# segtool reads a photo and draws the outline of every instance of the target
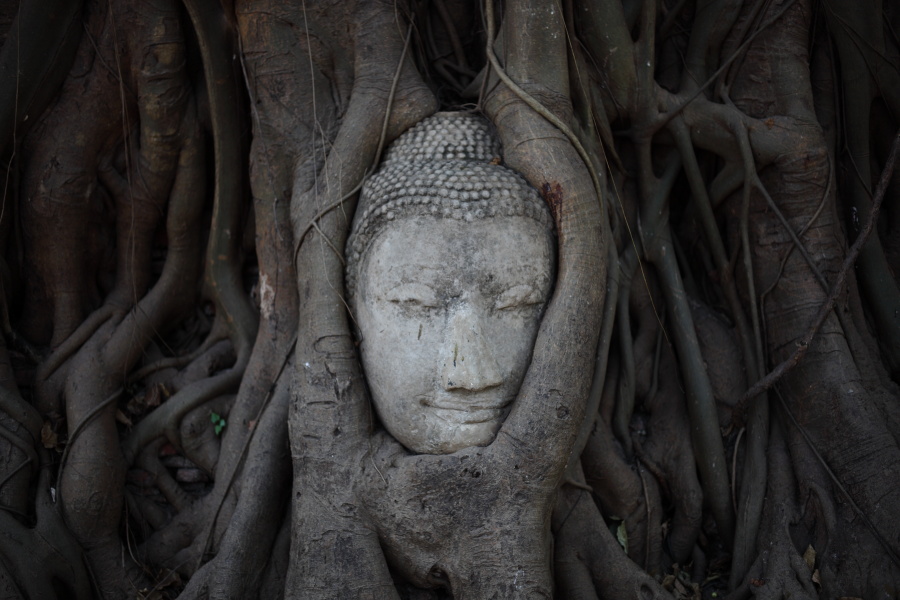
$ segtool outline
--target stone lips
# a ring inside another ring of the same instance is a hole
[[[391,145],[379,170],[364,185],[346,251],[347,269],[347,290],[350,297],[354,296],[359,262],[367,247],[387,223],[396,219],[414,216],[429,216],[467,221],[496,216],[525,216],[535,219],[552,231],[553,223],[549,210],[537,192],[517,173],[496,163],[499,159],[500,145],[487,121],[475,114],[442,112],[425,119],[401,136]]]

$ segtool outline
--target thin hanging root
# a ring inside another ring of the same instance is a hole
[[[93,336],[101,326],[114,316],[115,308],[111,305],[104,305],[95,311],[79,325],[77,329],[69,335],[61,345],[55,349],[38,369],[35,380],[40,383],[46,381]]]
[[[361,189],[369,175],[377,168],[385,145],[391,112],[404,62],[408,51],[414,24],[410,22],[400,57],[391,84],[378,144],[372,165],[364,174],[356,186],[338,200],[332,203],[321,210],[312,218],[297,238],[293,255],[293,260],[295,265],[300,248],[306,236],[311,229],[315,229],[323,238],[338,257],[343,264],[345,264],[343,255],[334,246],[331,240],[321,230],[318,225],[318,221],[332,210],[341,206]]]
[[[37,464],[30,457],[26,457],[18,466],[10,471],[0,482],[0,490],[10,481],[14,478],[13,477],[25,468],[32,464]]]
[[[831,311],[838,296],[842,291],[847,277],[874,227],[889,183],[891,179],[900,151],[900,132],[897,133],[885,167],[877,185],[871,213],[865,226],[849,250],[831,290],[807,332],[797,343],[797,347],[793,353],[762,379],[751,387],[734,407],[735,418],[742,418],[748,402],[756,396],[769,389],[789,371],[797,365],[806,353],[813,339]]]
[[[321,210],[314,216],[298,238],[293,255],[293,259],[296,265],[296,259],[301,245],[307,234],[314,228],[323,236],[317,224],[320,219],[336,208],[340,207],[349,199],[353,197],[361,189],[372,170],[369,170],[355,187],[337,201],[332,203]]]
[[[199,570],[210,546],[218,517],[230,489],[243,463],[257,429],[255,426],[245,438],[239,454],[229,474],[224,488],[221,493],[213,511],[204,535],[205,540],[201,548],[195,570]],[[262,416],[274,393],[277,385],[290,359],[293,355],[297,339],[295,335],[281,364],[279,370],[260,405],[254,420],[255,423],[260,423]]]
[[[746,429],[745,427],[741,427],[735,441],[732,460],[732,472],[731,483],[733,507],[736,514],[738,511],[737,501],[738,493],[736,488],[737,466],[737,459],[741,440],[744,434]]]
[[[600,100],[594,89],[586,81],[588,70],[584,50],[580,41],[575,36],[576,29],[573,20],[573,9],[571,0],[567,0],[567,6],[564,12],[566,18],[564,22],[566,38],[571,62],[575,70],[577,85],[572,85],[572,92],[577,98],[577,104],[581,106],[583,114],[576,116],[576,125],[581,125],[579,139],[585,139],[592,156],[599,164],[601,156],[608,172],[612,171],[606,155],[611,155],[614,163],[620,171],[625,171],[615,146],[608,118]],[[609,211],[615,219],[617,213],[612,207]]]
[[[611,425],[614,433],[630,459],[633,453],[632,442],[629,427],[635,404],[635,365],[629,301],[631,296],[632,282],[639,260],[632,247],[628,247],[620,262],[620,285],[618,290],[616,316],[621,371],[615,408]]]
[[[669,126],[675,137],[695,203],[716,267],[720,274],[720,280],[732,318],[736,325],[747,370],[753,380],[761,377],[762,357],[759,353],[761,342],[752,335],[742,306],[739,298],[724,244],[712,208],[712,204],[707,192],[688,131],[683,119],[679,115]]]
[[[487,34],[486,53],[491,66],[508,88],[526,104],[562,132],[577,151],[591,177],[596,193],[598,201],[602,204],[603,192],[599,176],[587,152],[574,132],[559,118],[541,104],[511,79],[500,64],[494,50],[494,39],[495,19],[493,3],[491,0],[485,0],[485,13],[487,24]]]
[[[773,211],[791,238],[792,244],[802,255],[824,291],[828,291],[827,281],[821,273],[812,258],[799,238],[810,226],[825,204],[830,186],[830,176],[823,199],[814,215],[799,234],[795,232],[759,178],[753,158],[749,136],[745,128],[737,134],[737,139],[744,162],[744,172],[751,174],[745,180],[745,186],[753,186],[765,199],[769,208]],[[786,255],[784,262],[788,259]],[[755,299],[755,295],[751,300]]]
[[[826,205],[831,189],[834,174],[832,168],[830,153],[827,157],[829,169],[826,188],[817,209],[804,226],[797,232],[796,237],[799,240],[813,224],[818,218]],[[787,262],[796,244],[795,242],[785,254],[781,262],[776,276],[772,284],[764,291],[760,295],[760,300],[762,304],[765,297],[775,289]],[[827,283],[813,264],[808,260],[810,267],[814,269],[814,273],[826,292],[828,289]],[[778,211],[779,218],[782,218]]]
[[[342,265],[346,266],[346,262],[343,256],[343,253],[337,249],[331,239],[322,231],[317,222],[313,220],[311,224],[314,230],[318,232],[325,242],[329,248],[336,256]]]
[[[460,41],[458,33],[454,25],[451,17],[445,5],[443,0],[438,0],[435,5],[440,17],[443,22],[450,40],[457,63],[459,69],[471,72],[471,70],[466,59],[464,50]]]
[[[675,117],[683,111],[704,92],[704,90],[723,74],[737,58],[741,57],[755,39],[759,35],[783,16],[796,0],[788,0],[782,7],[780,11],[774,15],[764,23],[747,38],[735,51],[729,58],[722,62],[721,66],[701,85],[696,89],[694,93],[675,107],[660,114],[650,126],[650,130],[647,135],[652,135],[664,127]]]
[[[755,343],[756,359],[759,369],[764,363],[764,355],[762,345],[762,336],[755,284],[751,249],[749,235],[749,214],[752,186],[752,181],[756,176],[756,168],[746,129],[742,127],[735,134],[741,153],[745,175],[742,196],[740,223],[741,254],[743,256],[750,316],[753,329],[753,339]],[[753,373],[753,379],[758,379],[760,372]]]
[[[694,431],[704,437],[699,440],[697,458],[706,494],[710,500],[722,537],[729,546],[733,541],[734,517],[731,508],[730,490],[714,400],[703,362],[686,298],[672,252],[662,253],[662,260],[656,263],[671,311],[673,335],[680,359],[685,362],[683,367],[688,391],[688,409]]]
[[[7,440],[11,445],[19,449],[26,457],[26,459],[35,465],[39,465],[40,463],[34,444],[28,442],[18,435],[8,429],[4,426],[0,424],[0,436]],[[0,488],[2,488],[2,484],[0,484]]]
[[[818,451],[806,429],[799,423],[777,387],[774,390],[783,409],[793,424],[801,434],[816,458],[831,480],[844,496],[854,511],[863,521],[872,534],[885,551],[895,566],[900,567],[900,556],[882,534],[864,511],[858,505]],[[873,215],[877,213],[878,203],[873,209]]]
[[[779,276],[793,249],[796,248],[801,254],[823,290],[827,293],[829,289],[827,281],[818,268],[799,238],[812,224],[826,204],[831,183],[831,174],[829,174],[825,192],[817,210],[800,232],[796,234],[779,208],[760,180],[757,173],[753,170],[752,184],[765,198],[769,207],[778,218],[791,237],[792,245],[782,261],[779,270]],[[851,331],[852,325],[847,320],[846,315],[841,311],[834,311],[844,331]],[[777,286],[778,279],[776,278],[768,289],[760,296],[760,300]],[[763,321],[763,330],[765,329],[764,312],[760,311],[760,317]],[[746,141],[749,150],[749,140]]]
[[[72,429],[58,465],[56,487],[57,492],[56,502],[59,506],[63,505],[61,501],[61,481],[68,456],[74,442],[85,428],[90,424],[92,420],[104,410],[117,401],[120,396],[124,392],[124,388],[120,388],[90,410],[78,424]]]
[[[4,412],[10,417],[16,420],[29,434],[35,444],[40,438],[40,434],[43,423],[43,419],[36,409],[30,404],[21,398],[17,392],[11,392],[0,384],[0,411]],[[3,351],[3,341],[0,337],[0,355]]]
[[[655,396],[658,390],[659,378],[659,371],[660,367],[663,343],[663,329],[661,326],[657,331],[656,341],[655,345],[651,384],[646,397],[651,398]]]
[[[651,530],[653,526],[651,519],[652,514],[650,501],[647,489],[647,484],[644,477],[643,471],[639,466],[637,471],[640,478],[644,500],[646,516],[644,556],[643,564],[645,569],[650,569]]]
[[[659,28],[659,37],[664,38],[666,37],[678,18],[681,14],[688,3],[688,0],[678,0],[678,2],[675,6],[668,10],[667,11],[664,4],[661,7],[665,15],[665,19]]]
[[[792,243],[782,259],[775,277],[769,287],[760,294],[759,300],[763,333],[767,331],[767,323],[765,309],[767,296],[777,287],[785,267],[795,247],[801,247],[793,239],[799,240],[820,216],[828,200],[834,175],[832,168],[830,153],[827,157],[829,171],[827,177],[827,184],[821,200],[816,210],[804,226],[792,238]],[[828,292],[827,282],[810,258],[804,253],[808,264],[824,291]],[[850,327],[842,311],[835,311],[837,316],[844,331],[849,331]],[[772,202],[770,206],[790,231],[790,229],[778,208]]]
[[[761,30],[765,28],[771,21],[762,27],[759,26],[763,8],[771,1],[769,0],[757,0],[750,12],[746,16],[742,25],[740,22],[736,28],[734,39],[745,39],[749,30],[753,29],[755,35]],[[729,95],[729,91],[735,79],[746,56],[749,47],[742,47],[738,60],[733,61],[726,72],[721,74],[717,88],[727,103],[732,104]]]
[[[672,237],[668,222],[661,219],[668,214],[666,204],[681,162],[678,153],[671,153],[664,175],[659,179],[653,172],[649,139],[641,138],[637,140],[639,176],[646,186],[642,193],[646,201],[641,209],[642,219],[642,238],[647,259],[655,266],[671,317],[670,325],[677,356],[682,365],[682,371],[687,390],[687,407],[697,449],[695,456],[706,495],[723,539],[728,547],[733,543],[734,521],[725,454],[719,429],[715,400],[699,345],[697,335],[677,261],[670,241]]]

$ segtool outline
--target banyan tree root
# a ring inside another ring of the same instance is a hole
[[[875,189],[897,123],[896,8],[801,0],[736,2],[439,2],[188,2],[115,0],[36,7],[50,12],[45,31],[23,17],[0,56],[0,152],[15,156],[0,210],[0,500],[5,533],[0,585],[10,597],[129,597],[166,591],[201,598],[447,595],[529,587],[540,594],[570,597],[666,597],[657,579],[691,560],[696,582],[723,573],[720,546],[734,554],[731,572],[705,584],[740,597],[879,597],[898,588],[898,471],[897,348],[896,212],[889,206],[815,337],[804,338],[831,291],[852,239],[869,225]],[[374,430],[342,294],[341,250],[358,189],[392,139],[434,110],[475,106],[487,114],[504,140],[506,163],[525,175],[559,214],[564,275],[534,360],[563,370],[530,379],[524,393],[554,401],[516,412],[494,445],[447,458],[413,456]],[[746,399],[734,421],[729,407],[803,342],[803,358],[758,396]],[[521,541],[521,556],[485,541],[490,524]],[[53,584],[26,576],[34,563],[53,565]],[[580,417],[595,362],[595,411]],[[251,209],[243,182],[248,148],[249,131]],[[602,282],[613,282],[604,308],[598,295]],[[466,531],[444,513],[462,510]],[[466,552],[489,552],[481,568]],[[580,459],[562,455],[586,440]],[[587,254],[603,263],[581,272]],[[606,349],[590,348],[600,328]],[[416,508],[394,513],[397,499]],[[546,462],[572,463],[565,473]],[[530,538],[514,525],[531,523]]]

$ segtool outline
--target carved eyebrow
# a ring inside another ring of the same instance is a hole
[[[499,295],[494,305],[494,308],[500,310],[522,306],[537,304],[545,301],[539,289],[531,284],[518,284],[511,287]]]
[[[389,290],[384,297],[390,302],[400,304],[416,304],[429,307],[434,307],[438,306],[438,297],[436,292],[432,287],[422,283],[416,282],[400,283]]]

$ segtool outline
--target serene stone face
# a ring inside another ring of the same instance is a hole
[[[504,215],[470,221],[428,216],[408,216],[389,224],[370,244],[359,267],[359,279],[353,309],[362,340],[361,346],[364,368],[378,415],[388,431],[411,451],[422,453],[450,453],[465,447],[490,444],[508,412],[528,367],[541,315],[550,293],[554,275],[553,233],[533,218]]]

